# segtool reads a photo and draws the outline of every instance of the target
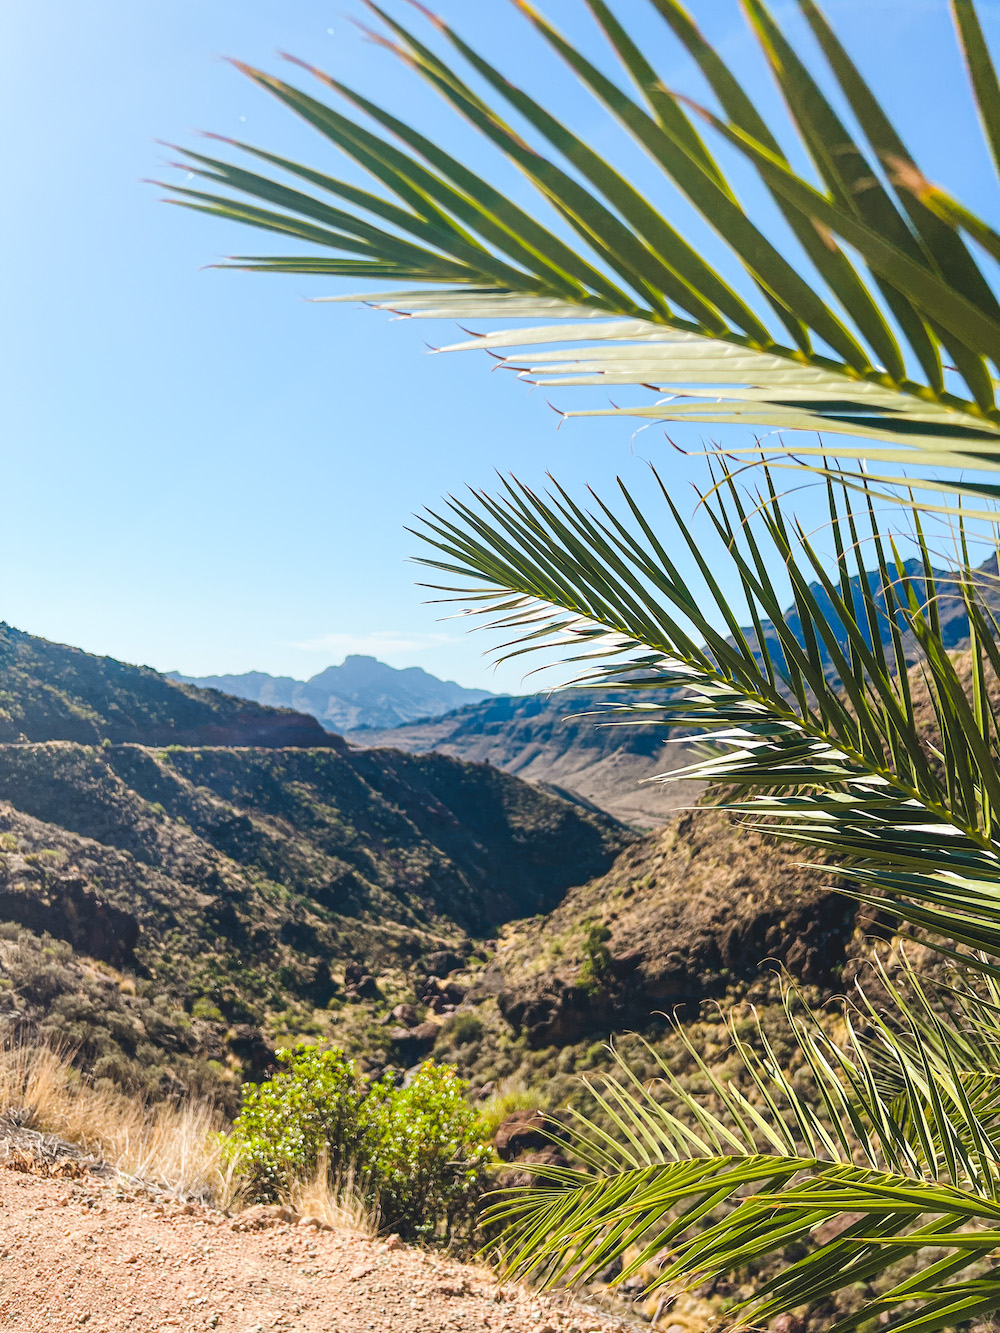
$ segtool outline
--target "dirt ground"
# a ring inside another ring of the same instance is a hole
[[[396,1333],[611,1333],[627,1326],[618,1318],[576,1305],[567,1296],[543,1297],[515,1286],[499,1287],[487,1271],[404,1245],[298,1223],[273,1221],[262,1230],[233,1229],[245,1224],[201,1206],[154,1199],[86,1174],[77,1179],[52,1178],[0,1168],[0,1328],[35,1333],[58,1333],[83,1327],[89,1333],[152,1333],[212,1329],[235,1333]]]

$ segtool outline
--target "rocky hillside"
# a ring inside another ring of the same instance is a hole
[[[645,1081],[660,1076],[660,1060],[682,1078],[700,1079],[692,1048],[714,1068],[736,1074],[727,1022],[732,1013],[746,1036],[760,1018],[779,1060],[794,1057],[782,1001],[780,967],[785,967],[818,1012],[866,971],[870,935],[881,927],[835,890],[835,871],[803,870],[798,855],[730,822],[721,813],[705,809],[685,816],[625,849],[608,872],[570,890],[552,911],[505,924],[464,958],[442,954],[426,961],[431,975],[413,974],[414,985],[369,1031],[370,1048],[399,1069],[426,1055],[457,1066],[499,1127],[496,1144],[502,1159],[514,1161],[510,1183],[530,1181],[532,1161],[552,1160],[552,1143],[538,1131],[537,1107],[547,1107],[563,1121],[570,1106],[605,1117],[580,1075],[594,1075],[613,1066],[609,1042],[624,1056],[635,1075]]]
[[[170,681],[154,672],[49,643],[5,627],[0,632],[0,1011],[20,1032],[37,1031],[73,1049],[97,1075],[160,1092],[177,1080],[212,1089],[232,1104],[239,1076],[266,1068],[274,1040],[312,1034],[367,1049],[366,1024],[412,990],[443,949],[468,958],[474,937],[489,934],[506,921],[553,908],[568,888],[607,870],[631,836],[613,821],[534,788],[493,767],[387,750],[354,751],[313,719]]]
[[[84,1047],[83,1055],[111,1074],[140,1077],[140,1067],[159,1067],[170,1054],[217,1062],[220,1073],[265,1060],[262,1048],[282,1034],[337,1036],[352,979],[368,1001],[409,992],[411,971],[444,948],[468,956],[471,936],[489,933],[505,921],[553,908],[568,888],[606,869],[628,838],[617,826],[486,766],[467,765],[441,756],[414,757],[391,751],[344,754],[335,749],[152,748],[51,742],[0,746],[0,947],[11,1010],[47,1034]],[[343,1038],[353,1042],[360,1013],[350,1012]]]
[[[489,691],[462,687],[452,681],[443,681],[418,667],[396,669],[369,656],[351,655],[340,666],[331,666],[306,681],[259,672],[196,678],[169,673],[171,679],[267,705],[294,709],[313,716],[327,729],[340,732],[351,729],[391,728],[417,720],[437,717],[454,709],[492,697]]]
[[[699,793],[694,784],[680,783],[665,786],[649,782],[654,775],[688,762],[682,746],[666,743],[662,728],[633,725],[611,725],[595,713],[617,696],[599,691],[495,697],[436,719],[375,733],[349,732],[347,738],[355,745],[387,745],[412,753],[438,752],[473,762],[488,762],[533,783],[548,786],[573,799],[583,799],[625,821],[644,828],[663,824],[673,811],[692,802]]]
[[[313,717],[285,709],[268,708],[181,684],[145,667],[138,667],[37,638],[0,622],[0,742],[61,740],[92,744],[104,740],[150,744],[331,746],[340,742],[327,734]]]

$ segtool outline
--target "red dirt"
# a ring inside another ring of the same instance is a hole
[[[33,1333],[55,1333],[82,1328],[89,1333],[172,1333],[176,1330],[218,1329],[222,1333],[396,1333],[609,1333],[624,1326],[621,1319],[582,1308],[565,1297],[541,1297],[516,1286],[498,1286],[487,1271],[400,1244],[284,1222],[256,1232],[233,1231],[232,1220],[211,1209],[122,1192],[122,1186],[87,1175],[75,1180],[47,1178],[3,1168],[0,1172],[0,1328]]]

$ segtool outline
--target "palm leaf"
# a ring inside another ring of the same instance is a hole
[[[994,841],[994,811],[1000,807],[996,717],[982,659],[969,679],[959,672],[942,638],[940,607],[954,601],[975,636],[976,660],[992,645],[992,581],[965,573],[938,584],[922,532],[913,534],[921,558],[909,564],[887,546],[869,504],[859,511],[847,488],[829,487],[829,525],[839,557],[832,575],[802,530],[790,529],[766,468],[767,491],[755,497],[752,517],[731,474],[724,471],[703,505],[742,586],[742,606],[725,597],[703,541],[688,528],[661,482],[667,529],[660,532],[622,483],[623,516],[599,500],[588,511],[556,487],[546,496],[509,480],[499,496],[477,495],[426,518],[422,532],[435,551],[422,561],[438,575],[431,588],[471,607],[501,640],[500,658],[567,647],[581,669],[575,681],[625,690],[618,717],[663,726],[704,752],[695,763],[666,773],[662,780],[697,779],[720,791],[725,808],[781,837],[838,859],[848,890],[890,909],[924,934],[1000,955],[1000,845]],[[769,570],[780,567],[791,580],[794,615],[784,606]],[[918,727],[913,698],[917,688],[925,695],[933,722]],[[667,692],[667,702],[643,703],[643,689]],[[700,584],[678,565],[681,550],[701,577]],[[876,571],[865,569],[864,555],[875,550]]]
[[[376,4],[383,44],[518,168],[538,202],[525,205],[362,93],[313,69],[340,105],[331,105],[258,69],[240,67],[375,181],[374,192],[254,146],[226,141],[277,176],[187,150],[185,165],[207,188],[171,187],[174,202],[309,244],[308,253],[237,258],[233,264],[257,270],[379,280],[394,286],[347,297],[422,318],[532,320],[532,327],[487,332],[452,347],[488,350],[529,380],[553,387],[626,385],[654,391],[651,398],[605,411],[666,422],[743,423],[775,431],[830,431],[846,437],[840,458],[889,464],[889,473],[865,484],[892,481],[899,465],[915,465],[915,485],[938,486],[929,469],[988,471],[1000,468],[1000,420],[993,375],[1000,358],[1000,304],[975,250],[1000,253],[996,231],[927,178],[814,0],[797,1],[861,130],[855,137],[764,0],[744,0],[747,19],[783,94],[791,125],[815,168],[811,177],[795,170],[740,82],[676,0],[649,2],[708,84],[717,106],[699,109],[669,90],[609,0],[584,0],[634,90],[610,78],[533,6],[517,0],[526,22],[723,240],[733,260],[730,274],[715,270],[650,197],[546,106],[508,78],[441,19],[432,20],[433,45]],[[954,0],[956,27],[990,148],[1000,142],[999,84],[972,0]],[[768,201],[778,206],[792,241],[772,236],[738,197],[704,131],[751,161]],[[820,458],[823,447],[775,441],[774,450],[793,449],[799,459]],[[950,484],[995,499],[996,485],[963,479]],[[529,139],[511,125],[512,114],[529,126]]]
[[[617,1068],[591,1087],[597,1113],[576,1112],[578,1169],[552,1170],[547,1187],[499,1197],[490,1220],[504,1229],[500,1247],[509,1271],[553,1282],[590,1279],[613,1258],[628,1256],[618,1282],[655,1267],[650,1289],[690,1286],[785,1252],[790,1245],[805,1246],[804,1256],[782,1266],[733,1311],[742,1323],[757,1323],[881,1276],[897,1260],[916,1261],[916,1269],[834,1327],[844,1332],[883,1309],[897,1314],[895,1328],[943,1328],[967,1312],[997,1309],[1000,1293],[988,1261],[1000,1242],[997,1097],[976,1092],[976,1079],[994,1085],[998,1009],[987,996],[962,985],[960,1022],[940,1017],[941,996],[926,989],[902,955],[894,979],[881,963],[879,976],[895,1000],[891,1025],[863,995],[860,1013],[845,1012],[847,1041],[837,1044],[792,988],[786,988],[787,1019],[809,1077],[792,1082],[776,1063],[763,1030],[751,1041],[738,1036],[735,1014],[730,1025],[739,1071],[726,1080],[709,1069],[682,1033],[708,1088],[696,1098],[649,1046],[662,1077],[643,1085],[615,1053]],[[816,1240],[819,1227],[853,1213],[830,1239]],[[920,1048],[927,1035],[933,1036],[930,1058]]]

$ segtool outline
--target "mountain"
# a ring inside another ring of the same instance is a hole
[[[633,836],[611,820],[539,790],[491,766],[388,750],[354,750],[310,719],[168,680],[157,673],[40,640],[4,626],[0,642],[0,1014],[20,1035],[40,1034],[73,1051],[93,1075],[158,1095],[184,1087],[206,1089],[232,1108],[240,1079],[267,1066],[274,1043],[309,1034],[373,1054],[372,1019],[413,993],[418,977],[468,957],[477,939],[510,920],[552,910],[569,887],[606,871]],[[233,744],[210,743],[223,733]]]
[[[582,691],[522,696],[496,696],[435,719],[377,732],[348,732],[346,738],[353,744],[387,746],[418,754],[437,752],[472,762],[486,762],[573,799],[581,799],[625,821],[646,827],[662,824],[676,808],[687,805],[698,795],[697,785],[681,782],[665,786],[647,781],[655,775],[689,761],[681,745],[667,745],[663,728],[640,725],[611,725],[595,713],[622,696],[608,692]]]
[[[287,709],[269,708],[212,692],[205,692],[168,678],[146,667],[138,667],[37,638],[0,622],[0,742],[29,741],[72,741],[90,745],[104,740],[155,745],[171,744],[341,746],[340,739],[327,734],[313,717]]]
[[[325,728],[339,732],[352,729],[389,728],[441,714],[492,697],[489,691],[464,688],[451,681],[442,681],[418,667],[396,669],[369,656],[351,655],[339,666],[331,666],[306,681],[259,672],[197,678],[168,673],[173,680],[268,705],[289,708],[314,716]]]
[[[348,732],[346,738],[354,744],[391,746],[417,754],[435,751],[470,761],[492,763],[527,780],[583,800],[641,828],[661,825],[678,809],[689,805],[698,797],[698,785],[683,781],[662,785],[648,781],[657,774],[684,766],[691,758],[684,745],[661,727],[595,717],[612,702],[623,703],[623,695],[595,690],[523,696],[497,696],[439,717],[385,730]],[[933,570],[942,635],[949,649],[960,649],[968,642],[968,623],[961,597],[950,589],[950,575],[945,570]],[[818,582],[809,588],[830,624],[836,644],[847,653],[850,641],[832,598]],[[991,558],[977,572],[983,599],[1000,614],[996,558]],[[879,632],[887,642],[892,628],[878,571],[866,575],[879,609]],[[906,562],[902,571],[919,601],[926,598],[927,584],[916,560]],[[850,581],[854,610],[864,627],[867,623],[860,597],[861,583],[857,576]],[[772,657],[782,660],[771,622],[764,621],[761,628]],[[804,640],[799,613],[792,605],[784,618],[801,644]],[[823,642],[816,647],[826,670],[833,666],[829,647]],[[903,635],[908,659],[914,662],[918,655],[911,636]],[[750,644],[756,643],[754,629],[742,631]],[[895,578],[897,600],[905,594]],[[655,696],[646,691],[643,702],[655,702]]]

